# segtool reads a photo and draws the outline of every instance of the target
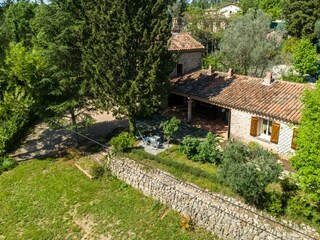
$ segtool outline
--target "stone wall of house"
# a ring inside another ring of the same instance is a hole
[[[278,144],[271,143],[271,142],[260,137],[253,137],[250,135],[251,119],[252,116],[268,119],[268,118],[261,116],[254,115],[250,113],[236,110],[232,109],[231,112],[231,121],[230,134],[231,138],[242,141],[247,143],[252,142],[256,142],[265,148],[277,153],[282,157],[287,158],[295,152],[291,147],[293,132],[294,127],[289,124],[279,120],[271,119],[270,120],[274,121],[280,124],[280,132]]]
[[[182,52],[184,53],[180,53],[180,56],[178,64],[183,64],[183,74],[197,70],[201,69],[202,61],[202,52]],[[171,75],[172,77],[176,77],[177,75],[177,69],[176,67]]]
[[[149,196],[185,215],[189,215],[194,222],[199,225],[212,232],[222,239],[260,240],[284,239],[288,240],[309,239],[317,239],[318,235],[314,230],[304,225],[300,226],[287,222],[279,223],[269,216],[259,212],[254,208],[244,204],[234,199],[217,194],[213,194],[203,190],[194,185],[178,180],[167,173],[138,163],[128,159],[111,159],[109,162],[110,169],[118,178]]]

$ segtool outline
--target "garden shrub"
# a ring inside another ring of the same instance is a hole
[[[198,148],[200,144],[200,140],[197,138],[192,137],[188,136],[186,137],[184,137],[183,141],[181,143],[179,150],[183,153],[190,159],[192,159],[198,152]]]
[[[279,177],[282,170],[273,154],[265,153],[266,150],[254,148],[253,150],[249,147],[241,143],[236,142],[228,144],[222,156],[222,162],[218,169],[218,179],[223,183],[232,188],[237,193],[245,198],[249,203],[261,204],[260,202],[263,197],[267,185],[278,180]]]
[[[93,179],[97,179],[101,178],[104,174],[105,173],[105,169],[104,166],[97,164],[96,164],[92,166],[91,169],[91,177],[92,175]]]
[[[206,139],[202,142],[199,141],[199,139],[190,137],[185,137],[182,142],[179,149],[182,153],[186,154],[186,156],[190,159],[194,161],[198,161],[203,163],[207,162],[216,163],[218,160],[220,156],[219,145],[219,141],[216,136],[212,133],[210,131],[207,135]]]
[[[17,161],[12,158],[8,157],[3,157],[1,158],[0,159],[0,174],[5,171],[11,170],[12,169],[16,167],[17,165]]]
[[[265,192],[264,208],[271,214],[278,217],[284,214],[285,207],[286,203],[286,200],[284,192],[280,183],[271,183],[266,187]]]
[[[295,218],[300,219],[302,218],[314,223],[318,225],[319,227],[320,221],[320,203],[315,201],[307,194],[301,191],[298,192],[298,193],[289,200],[287,208],[287,213],[291,216]]]
[[[201,143],[200,144],[198,148],[198,152],[192,159],[195,161],[199,161],[203,163],[208,162],[212,163],[216,163],[218,160],[220,154],[219,149],[219,142],[216,136],[210,132],[207,134],[207,138]]]
[[[133,148],[135,141],[135,137],[131,134],[127,132],[122,132],[117,136],[112,138],[110,142],[112,146],[114,151],[119,152],[125,152],[132,148]]]

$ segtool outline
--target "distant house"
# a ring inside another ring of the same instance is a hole
[[[219,31],[220,29],[224,29],[227,27],[228,23],[231,20],[227,20],[235,14],[241,11],[241,8],[236,4],[229,4],[224,6],[216,8],[210,8],[206,10],[205,9],[205,14],[208,15],[209,15],[216,21],[213,21],[212,27],[212,31],[215,32]]]
[[[232,139],[240,140],[244,142],[256,142],[265,147],[285,157],[291,154],[296,147],[294,140],[296,132],[296,128],[301,116],[301,110],[303,106],[300,100],[304,91],[309,85],[280,81],[276,81],[272,79],[272,74],[269,73],[264,79],[232,74],[231,68],[228,73],[214,72],[210,70],[201,70],[179,77],[172,79],[172,94],[177,102],[183,102],[187,104],[188,117],[188,121],[192,121],[193,113],[198,111],[198,108],[202,108],[202,115],[220,118],[222,111],[227,116],[228,130],[228,137]]]

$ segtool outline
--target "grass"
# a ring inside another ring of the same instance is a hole
[[[168,211],[167,207],[146,197],[123,182],[112,178],[105,178],[95,181],[90,180],[74,167],[73,160],[36,160],[23,164],[8,172],[3,173],[0,177],[0,210],[1,214],[0,223],[0,239],[131,239],[214,239],[213,234],[198,228],[193,232],[188,232],[181,229],[179,225],[181,217],[171,209],[161,221],[161,216]]]
[[[188,159],[184,154],[179,151],[177,146],[173,146],[173,147],[166,151],[161,153],[157,156],[147,153],[141,149],[135,149],[124,155],[140,162],[156,168],[161,169],[170,173],[180,179],[195,184],[200,187],[216,193],[220,193],[224,195],[239,199],[241,198],[228,187],[220,183],[217,179],[217,168],[214,164],[208,163],[204,163],[194,162]]]

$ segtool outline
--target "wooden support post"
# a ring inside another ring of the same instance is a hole
[[[188,111],[187,118],[187,122],[190,123],[192,119],[192,100],[189,96],[188,98]]]

